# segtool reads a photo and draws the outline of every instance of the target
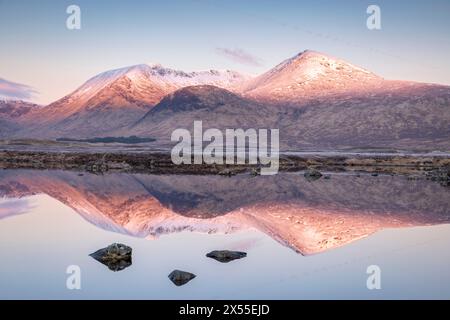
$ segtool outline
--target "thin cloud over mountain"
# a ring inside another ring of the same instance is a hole
[[[263,64],[261,59],[239,48],[229,49],[231,48],[223,48],[220,47],[216,48],[216,53],[238,63],[251,66],[262,66]]]

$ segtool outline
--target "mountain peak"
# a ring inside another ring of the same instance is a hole
[[[320,56],[324,56],[328,57],[329,56],[325,54],[314,50],[308,49],[307,49],[303,51],[294,56],[295,57],[305,57]]]
[[[359,72],[376,77],[374,74],[360,67],[358,67],[345,61],[317,51],[310,50],[306,50],[296,55],[295,56],[284,61],[274,69],[279,70],[285,68],[295,68],[304,75],[307,79],[331,72],[336,72],[340,73],[351,72],[355,73]]]
[[[257,98],[280,101],[287,100],[302,100],[305,96],[312,97],[321,95],[325,92],[332,93],[339,92],[345,90],[363,88],[366,84],[381,80],[378,76],[364,69],[351,64],[343,60],[312,50],[305,50],[279,64],[267,72],[247,82],[242,91],[246,94]]]

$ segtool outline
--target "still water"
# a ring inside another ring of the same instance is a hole
[[[281,173],[275,176],[251,176],[244,174],[231,177],[201,176],[118,174],[97,175],[86,173],[59,171],[1,170],[0,175],[0,248],[2,255],[0,270],[0,299],[311,299],[450,298],[450,188],[431,181],[409,180],[401,176],[330,173],[330,179],[306,180],[301,173]],[[132,266],[115,273],[88,255],[114,242],[123,243],[133,248]],[[245,251],[248,257],[228,263],[221,263],[204,256],[210,251],[223,249]],[[195,279],[178,288],[166,277],[174,268],[197,274]],[[81,268],[81,290],[68,290],[66,268],[75,264]],[[367,289],[367,266],[376,265],[381,268],[381,290]]]

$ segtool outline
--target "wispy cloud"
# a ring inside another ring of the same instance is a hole
[[[234,61],[243,64],[253,66],[260,66],[263,64],[262,63],[261,59],[239,48],[229,49],[231,48],[223,48],[220,47],[216,48],[216,53]]]
[[[37,91],[31,87],[27,85],[13,82],[0,78],[0,97],[28,100],[35,96],[37,93]]]

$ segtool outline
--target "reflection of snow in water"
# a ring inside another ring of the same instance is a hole
[[[244,240],[234,243],[230,245],[230,250],[249,250],[261,244],[262,239],[260,238],[251,238],[253,239]]]

